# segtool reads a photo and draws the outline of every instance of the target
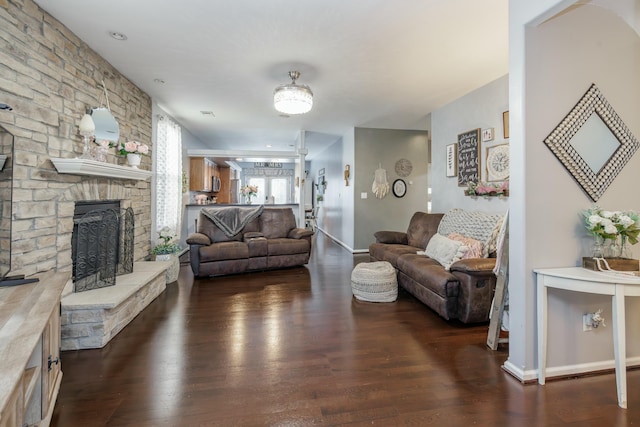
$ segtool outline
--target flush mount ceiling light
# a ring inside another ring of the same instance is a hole
[[[312,109],[313,103],[313,94],[310,88],[306,85],[299,85],[295,83],[301,74],[297,71],[289,71],[289,76],[293,81],[289,84],[284,84],[277,87],[274,92],[274,106],[276,110],[282,113],[290,115],[303,114],[308,112]]]

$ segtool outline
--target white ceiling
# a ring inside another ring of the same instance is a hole
[[[276,151],[290,151],[301,130],[309,131],[306,140],[312,154],[355,127],[402,129],[426,129],[426,115],[447,103],[507,73],[508,69],[508,0],[226,0],[109,0],[35,0],[39,5],[66,26],[146,93],[205,145],[213,149],[267,150],[267,143]],[[305,115],[282,118],[272,107],[272,93],[277,85],[290,82],[287,73],[293,69],[301,71],[299,83],[309,85],[315,94],[313,111]],[[125,34],[129,40],[119,42],[108,35],[113,31]],[[216,117],[202,115],[200,111],[212,111]]]

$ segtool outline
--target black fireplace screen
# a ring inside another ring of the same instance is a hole
[[[78,292],[115,285],[117,275],[133,272],[134,222],[133,210],[129,208],[121,210],[109,208],[93,210],[74,217],[74,227],[72,241],[74,291]]]

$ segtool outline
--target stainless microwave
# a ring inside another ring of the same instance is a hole
[[[221,188],[221,181],[219,177],[217,176],[212,176],[212,184],[211,189],[212,187],[212,192],[219,192]]]

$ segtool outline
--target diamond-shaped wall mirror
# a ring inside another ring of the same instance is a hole
[[[640,144],[598,89],[594,83],[576,105],[544,141],[549,148],[565,167],[586,193],[594,202],[598,200],[637,150]]]

